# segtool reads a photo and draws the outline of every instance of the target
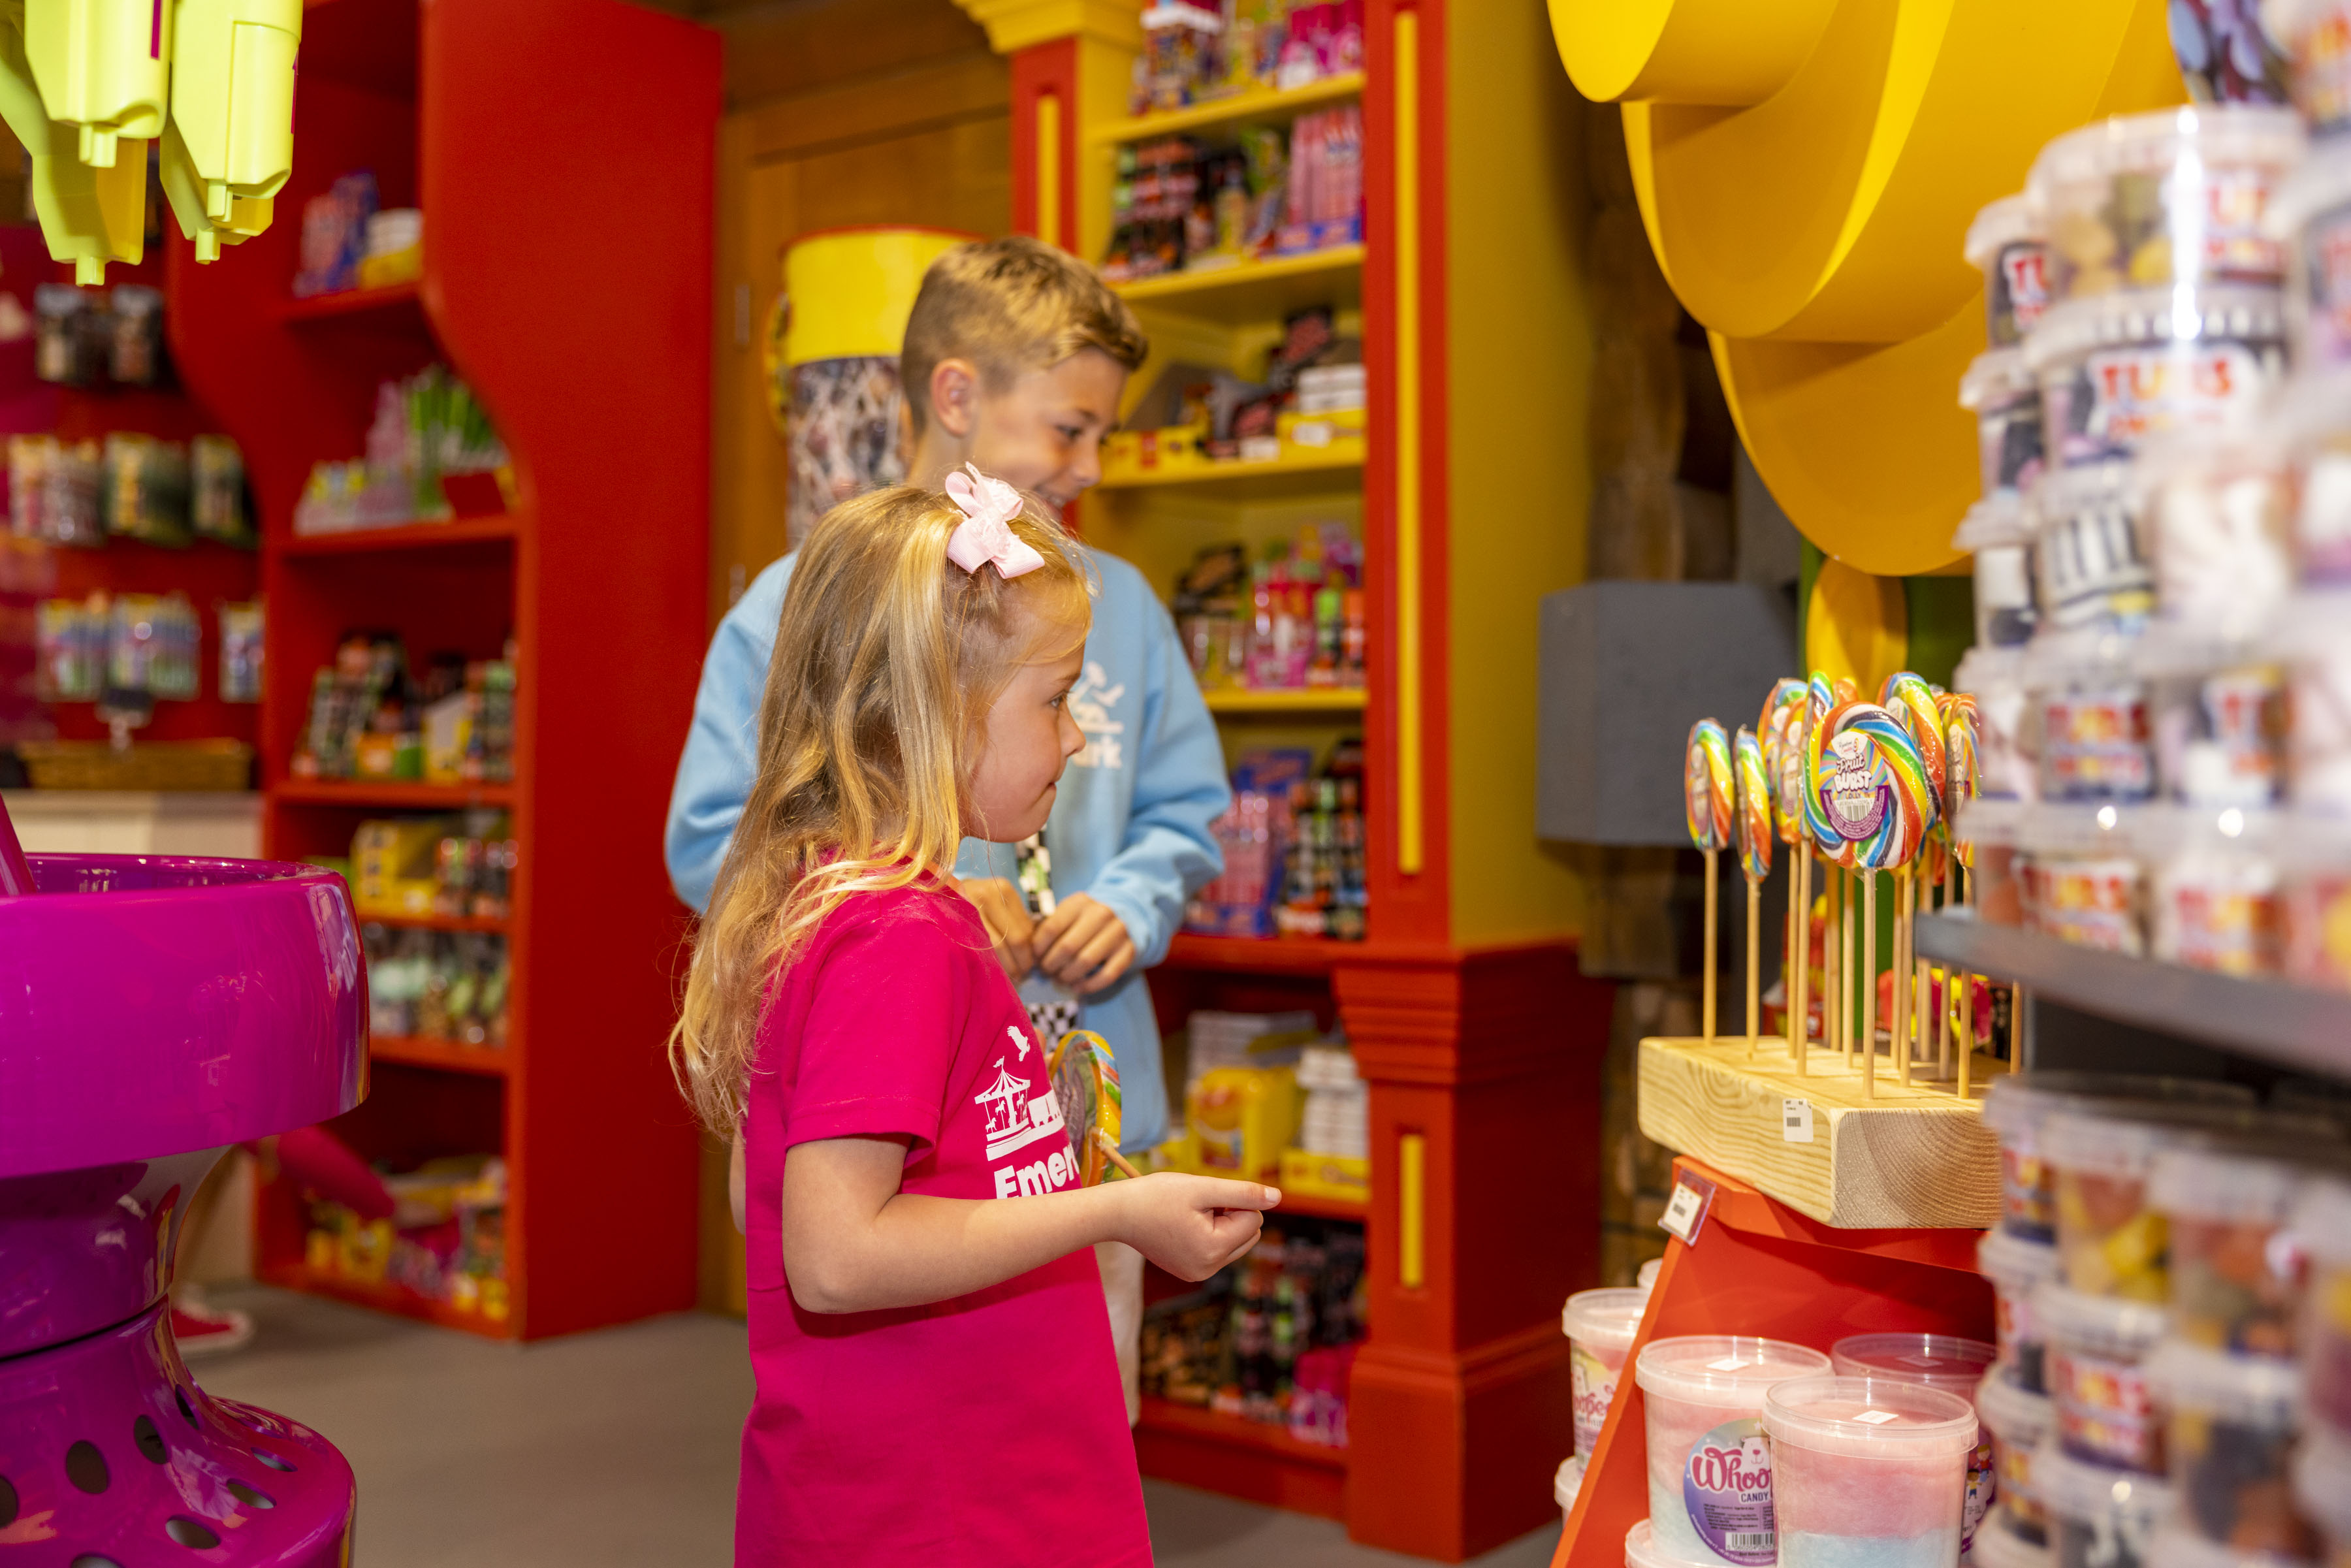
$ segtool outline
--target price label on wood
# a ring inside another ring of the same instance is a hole
[[[1782,1122],[1783,1141],[1792,1144],[1811,1144],[1814,1138],[1814,1123],[1813,1107],[1807,1099],[1790,1097],[1782,1100]]]

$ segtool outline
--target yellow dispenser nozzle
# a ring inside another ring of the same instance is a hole
[[[79,157],[81,128],[50,117],[40,94],[24,45],[22,9],[0,3],[0,117],[27,149],[34,205],[53,260],[74,263],[78,281],[89,285],[102,283],[109,262],[138,263],[143,252],[147,141],[137,139],[117,148],[112,166],[92,166]]]
[[[50,119],[76,129],[75,157],[89,167],[111,170],[118,161],[118,137],[149,140],[160,134],[169,101],[173,48],[173,0],[24,0],[24,43],[34,83]]]

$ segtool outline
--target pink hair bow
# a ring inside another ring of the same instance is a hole
[[[1024,510],[1025,502],[1019,492],[1004,481],[984,474],[968,462],[964,470],[948,474],[943,486],[947,497],[965,515],[966,520],[951,531],[946,547],[947,557],[968,573],[976,573],[982,564],[994,563],[1001,578],[1008,580],[1045,566],[1044,559],[1037,549],[1019,538],[1008,524]]]

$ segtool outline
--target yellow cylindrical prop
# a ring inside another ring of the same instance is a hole
[[[900,441],[902,394],[897,369],[907,321],[925,271],[940,255],[974,235],[907,226],[834,230],[804,236],[786,247],[782,259],[783,288],[770,319],[764,352],[770,408],[791,452],[787,527],[795,544],[830,507],[866,489],[903,482],[907,472]]]

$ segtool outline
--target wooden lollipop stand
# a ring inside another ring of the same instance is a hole
[[[1671,1240],[1579,1496],[1553,1559],[1553,1568],[1620,1568],[1626,1531],[1648,1514],[1645,1406],[1632,1370],[1640,1352],[1652,1339],[1699,1333],[1760,1334],[1823,1348],[1849,1333],[1903,1331],[1991,1339],[1993,1299],[1988,1282],[1975,1272],[1976,1231],[1965,1228],[1839,1228],[1809,1217],[1718,1169],[1687,1156],[1676,1162],[1677,1198],[1686,1187],[1703,1207],[1688,1242]]]

